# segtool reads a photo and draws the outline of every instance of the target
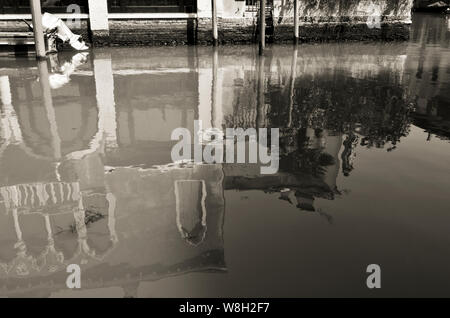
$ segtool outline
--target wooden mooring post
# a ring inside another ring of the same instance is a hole
[[[297,45],[299,41],[299,18],[298,13],[299,15],[299,10],[298,6],[299,4],[299,0],[294,0],[294,44]]]
[[[213,38],[213,45],[216,46],[218,45],[218,34],[217,15],[217,5],[216,1],[218,0],[211,0],[212,12],[212,20]]]
[[[30,4],[32,16],[33,29],[35,42],[36,58],[41,59],[46,57],[46,53],[44,35],[42,22],[42,18],[41,5],[40,0],[30,0]]]
[[[259,28],[260,26],[259,39],[259,55],[264,55],[265,45],[265,39],[266,21],[265,17],[266,11],[266,0],[260,0],[260,15],[259,19],[260,23]]]

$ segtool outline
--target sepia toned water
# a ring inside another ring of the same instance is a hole
[[[262,59],[254,46],[134,48],[97,49],[81,55],[65,51],[40,64],[30,58],[0,57],[1,132],[0,136],[0,297],[363,297],[450,296],[450,22],[442,15],[415,15],[410,42],[304,44],[297,46],[270,46]],[[259,164],[172,164],[170,152],[176,141],[170,140],[173,129],[184,126],[193,132],[194,120],[201,120],[206,128],[280,128],[280,171],[274,175],[261,175]],[[66,266],[77,263],[81,268],[81,290],[68,290]],[[381,268],[381,289],[371,290],[366,287],[367,265],[378,264]]]

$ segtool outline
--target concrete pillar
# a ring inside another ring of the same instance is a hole
[[[100,46],[109,43],[109,37],[110,35],[109,30],[108,13],[108,9],[107,0],[88,0],[89,10],[90,31],[91,31],[93,46]]]
[[[209,0],[198,0],[197,3],[197,14],[198,18],[211,18],[212,16],[212,2]],[[218,0],[218,9],[219,11],[220,2],[222,1]]]
[[[200,44],[206,44],[212,42],[212,2],[209,0],[198,0],[197,3],[197,42]]]

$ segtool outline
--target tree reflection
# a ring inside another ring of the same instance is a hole
[[[310,127],[316,129],[326,129],[335,133],[350,134],[359,133],[362,137],[361,142],[362,146],[382,148],[389,142],[394,146],[399,142],[401,138],[408,134],[411,121],[410,114],[413,108],[413,104],[403,99],[403,90],[399,87],[383,85],[373,85],[374,83],[366,82],[336,74],[333,82],[325,81],[319,84],[308,80],[301,81],[297,102],[299,107],[296,107],[297,125]]]
[[[336,160],[321,147],[320,143],[315,146],[310,144],[321,138],[321,134],[326,131],[328,135],[347,135],[343,144],[344,149],[341,156],[343,175],[348,176],[353,169],[353,161],[356,146],[383,148],[389,151],[395,150],[402,137],[408,136],[411,122],[411,114],[415,105],[404,96],[404,92],[401,86],[389,84],[385,74],[377,81],[362,80],[353,78],[341,73],[336,73],[331,76],[322,76],[304,75],[297,79],[294,106],[290,109],[281,104],[274,104],[275,101],[289,100],[287,93],[283,90],[273,86],[269,92],[270,99],[273,103],[269,114],[271,126],[282,127],[292,118],[292,129],[285,129],[285,135],[281,144],[282,152],[282,167],[292,171],[304,172],[316,176],[321,176],[327,171],[326,167],[333,165]],[[305,133],[306,129],[312,129],[315,133],[308,137]]]
[[[311,147],[311,138],[306,136],[306,129],[302,129],[297,132],[293,139],[296,144],[294,147],[290,147],[287,143],[290,138],[284,138],[284,140],[280,141],[280,148],[284,149],[284,154],[281,159],[280,164],[281,169],[293,172],[299,172],[314,176],[315,177],[322,177],[327,171],[326,167],[335,164],[335,159],[330,154],[326,153],[322,147],[316,148]],[[315,131],[315,137],[319,137],[322,131],[319,129]],[[293,149],[293,152],[288,150]]]

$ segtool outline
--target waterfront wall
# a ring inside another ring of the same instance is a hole
[[[299,17],[300,21],[299,34],[301,40],[306,41],[349,40],[365,40],[380,39],[385,40],[408,39],[409,35],[409,26],[411,22],[411,13],[413,1],[409,0],[359,0],[337,1],[314,0],[299,1]],[[292,39],[293,27],[293,0],[274,0],[274,8],[273,13],[275,42],[282,42]]]
[[[174,45],[195,44],[196,34],[196,27],[197,23],[195,19],[174,18],[176,19],[131,19],[109,20],[109,42],[115,45]],[[104,43],[97,43],[98,44],[106,44]]]
[[[108,13],[107,0],[89,0],[89,13],[83,17],[81,30],[75,30],[84,34],[89,33],[89,38],[95,46],[116,45],[166,45],[189,44],[212,44],[212,13],[210,0],[197,0],[197,13]],[[367,40],[395,40],[408,38],[413,0],[348,0],[344,1],[314,0],[299,0],[300,37],[302,41]],[[226,0],[217,0],[217,8],[219,40],[223,44],[256,42],[259,27],[257,9],[246,5],[246,1]],[[267,41],[279,43],[292,41],[294,31],[293,0],[274,0],[267,6]],[[24,28],[23,23],[0,16],[2,30]]]
[[[409,27],[411,19],[412,0],[363,0],[341,1],[307,0],[300,2],[299,10],[300,26],[300,40],[305,41],[362,40],[403,40],[409,38]],[[154,44],[183,44],[187,43],[212,44],[212,22],[211,1],[198,1],[197,14],[195,19],[158,19],[135,21],[110,21],[111,35],[111,41],[119,43],[128,42]],[[257,41],[258,25],[257,11],[249,11],[244,1],[224,1],[218,0],[217,6],[219,41],[224,44],[252,43]],[[268,42],[282,43],[291,42],[294,32],[293,9],[293,0],[274,0],[273,4],[267,14],[267,38]],[[374,21],[375,25],[368,23]]]
[[[358,0],[340,1],[318,0],[299,0],[300,40],[305,41],[361,40],[387,40],[408,39],[411,20],[412,0]],[[219,37],[220,42],[227,43],[256,42],[258,30],[258,21],[257,12],[248,11],[244,2],[226,1],[226,4],[218,5],[218,15]],[[294,0],[273,0],[270,10],[266,15],[267,25],[266,35],[268,42],[283,43],[292,41],[294,32]],[[198,8],[198,39],[202,44],[211,42],[210,8],[206,5]]]

